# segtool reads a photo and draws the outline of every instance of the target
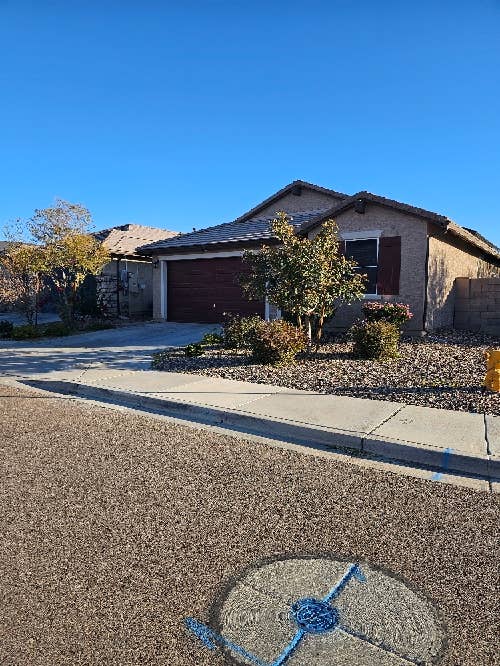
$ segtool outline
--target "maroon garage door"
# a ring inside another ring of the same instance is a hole
[[[255,301],[248,301],[244,296],[241,288],[238,283],[238,277],[245,269],[241,257],[229,257],[231,258],[167,261],[167,290],[168,320],[180,322],[200,322],[217,323],[223,321],[223,313],[227,312],[240,314],[244,316],[255,314],[264,315],[264,303]]]

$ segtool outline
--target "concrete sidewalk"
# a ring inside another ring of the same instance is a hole
[[[20,381],[31,386],[55,392],[122,404],[131,407],[152,409],[190,421],[222,427],[231,430],[313,447],[347,449],[359,455],[367,454],[433,468],[441,472],[454,472],[494,479],[500,476],[500,417],[405,405],[400,403],[321,394],[281,387],[185,374],[154,371],[113,369],[103,364],[94,364],[86,369],[74,368],[54,373],[33,375]]]

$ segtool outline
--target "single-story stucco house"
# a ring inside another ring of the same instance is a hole
[[[176,236],[177,232],[136,224],[129,223],[96,232],[92,235],[105,246],[111,257],[111,261],[105,265],[96,279],[97,297],[102,301],[108,314],[116,316],[129,317],[147,317],[152,315],[153,309],[153,264],[151,256],[136,253],[138,248],[148,243],[170,239]]]
[[[245,249],[257,249],[264,244],[277,243],[270,232],[270,222],[279,210],[289,214],[298,233],[313,237],[325,220],[334,218],[337,222],[345,253],[356,260],[370,279],[365,299],[394,301],[408,303],[414,315],[407,330],[415,333],[453,325],[455,279],[459,277],[488,277],[500,274],[500,250],[476,232],[462,227],[443,215],[362,191],[351,196],[302,181],[294,181],[233,221],[149,244],[138,251],[157,259],[157,269],[153,270],[153,310],[155,318],[183,322],[221,322],[224,312],[247,314],[257,313],[268,318],[273,314],[267,303],[246,301],[238,282],[238,276],[244,269],[242,254]],[[329,325],[335,329],[344,329],[361,315],[361,303],[341,307]]]

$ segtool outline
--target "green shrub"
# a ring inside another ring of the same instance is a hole
[[[368,302],[363,305],[363,312],[367,321],[378,321],[382,320],[394,324],[400,328],[413,317],[413,315],[410,310],[409,305],[400,303],[382,302]]]
[[[204,335],[200,342],[201,345],[210,346],[219,345],[223,343],[224,339],[223,335],[219,334],[215,332],[209,332]]]
[[[351,327],[350,331],[352,339],[354,340],[354,355],[359,358],[368,359],[379,359],[396,358],[398,355],[398,345],[400,337],[400,331],[398,326],[383,320],[377,321],[365,321],[357,323]]]
[[[11,335],[12,339],[17,340],[24,340],[28,339],[37,338],[41,336],[41,332],[39,328],[34,326],[30,324],[25,324],[27,325],[14,326]]]
[[[14,324],[10,321],[0,321],[0,338],[9,338],[13,335],[12,334],[14,328]]]
[[[261,321],[258,326],[254,329],[252,336],[252,348],[253,358],[256,362],[265,364],[280,365],[293,362],[298,353],[306,349],[307,345],[307,336],[302,330],[283,320],[276,320],[271,322]]]
[[[235,315],[226,314],[223,326],[223,334],[224,346],[229,349],[234,349],[239,350],[252,348],[252,344],[255,331],[263,322],[262,318],[256,315],[247,317],[242,317]]]
[[[43,328],[43,335],[49,337],[57,337],[70,335],[73,331],[65,324],[61,321],[56,321],[46,324]]]
[[[195,343],[187,345],[184,349],[184,352],[185,356],[190,357],[197,357],[203,355],[204,351],[203,347],[201,343]]]

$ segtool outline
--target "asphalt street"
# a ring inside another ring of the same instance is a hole
[[[184,629],[186,616],[210,623],[211,609],[230,579],[238,578],[246,569],[270,558],[326,556],[366,564],[397,579],[431,605],[447,638],[442,663],[448,666],[486,666],[500,664],[496,599],[499,495],[381,471],[316,455],[286,450],[113,409],[0,385],[0,411],[2,419],[0,465],[0,665],[5,666],[74,666],[184,665],[219,666],[225,662],[222,651],[210,651]],[[338,663],[328,652],[324,665]]]

